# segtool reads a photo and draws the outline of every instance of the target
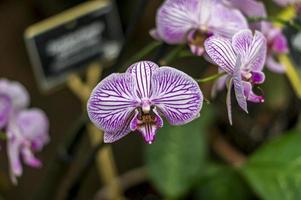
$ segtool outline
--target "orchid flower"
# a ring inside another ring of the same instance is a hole
[[[272,71],[278,73],[282,73],[286,71],[285,66],[284,66],[276,61],[275,56],[279,54],[283,54],[288,53],[288,46],[286,37],[285,37],[280,29],[273,26],[271,23],[267,22],[263,22],[262,25],[261,29],[262,33],[266,36],[267,40],[268,51],[267,56],[266,65],[268,69]]]
[[[203,96],[196,81],[186,74],[176,69],[167,66],[161,67],[154,63],[149,61],[142,61],[131,65],[125,73],[114,73],[102,80],[93,90],[87,105],[88,114],[92,122],[99,128],[104,130],[104,142],[111,143],[120,139],[132,131],[137,131],[143,135],[145,142],[150,144],[154,141],[157,130],[163,126],[163,121],[160,115],[165,116],[168,122],[173,125],[181,125],[189,122],[198,117],[203,101]]]
[[[40,167],[41,163],[38,159],[34,157],[33,152],[40,151],[45,144],[49,142],[48,129],[48,120],[44,112],[38,109],[29,109],[25,108],[29,105],[29,96],[24,86],[17,82],[11,81],[4,79],[0,79],[0,129],[6,131],[7,137],[7,150],[10,166],[10,173],[13,184],[17,183],[16,177],[22,176],[22,165],[20,159],[21,156],[26,164],[33,167]]]
[[[254,36],[250,30],[241,30],[232,37],[232,41],[221,37],[213,36],[209,38],[205,41],[205,46],[206,52],[212,61],[216,63],[220,68],[222,70],[227,73],[228,92],[226,102],[227,100],[227,107],[230,124],[232,124],[231,99],[231,94],[232,86],[234,86],[235,95],[238,103],[243,110],[248,113],[247,105],[247,101],[258,103],[263,102],[264,100],[263,96],[256,95],[252,90],[253,84],[260,84],[264,82],[265,76],[262,71],[266,57],[266,39],[262,33],[255,31]]]
[[[188,43],[192,52],[196,55],[202,55],[204,51],[203,43],[208,36],[215,35],[231,38],[233,34],[242,29],[246,29],[248,25],[246,20],[239,10],[226,6],[219,0],[166,0],[157,12],[156,21],[157,29],[150,32],[155,39],[162,40],[169,44],[173,44]]]
[[[38,109],[27,109],[29,110],[24,110],[17,113],[14,118],[10,120],[7,130],[7,136],[8,140],[7,149],[9,159],[11,167],[11,178],[14,184],[18,183],[17,182],[16,177],[22,176],[22,166],[21,162],[20,157],[22,157],[25,163],[30,166],[37,168],[42,166],[41,161],[34,156],[33,152],[40,151],[43,147],[43,146],[49,142],[48,129],[48,120],[45,114],[42,110]]]

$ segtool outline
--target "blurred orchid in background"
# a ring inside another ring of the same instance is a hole
[[[13,183],[16,185],[17,181],[16,177],[22,176],[22,166],[20,158],[22,157],[26,164],[32,167],[39,167],[43,164],[34,156],[34,152],[42,150],[43,146],[49,142],[48,127],[48,120],[45,114],[42,110],[35,108],[31,109],[27,109],[29,102],[29,95],[25,88],[20,83],[4,79],[0,79],[0,100],[1,104],[0,113],[0,128],[7,133],[7,151],[10,164],[10,173]]]
[[[228,91],[227,100],[227,107],[230,124],[232,124],[231,103],[231,94],[232,86],[234,86],[235,96],[240,107],[246,112],[248,112],[246,101],[249,101],[259,103],[264,101],[264,97],[256,95],[253,91],[252,88],[254,84],[260,84],[264,82],[265,76],[262,71],[266,57],[266,39],[262,33],[255,31],[254,36],[250,30],[241,30],[233,36],[232,41],[218,36],[212,36],[205,41],[205,46],[206,52],[212,61],[218,65],[220,69],[228,74],[226,79]]]
[[[276,59],[276,55],[281,54],[288,53],[288,46],[286,37],[285,37],[280,29],[273,26],[271,23],[267,22],[262,22],[261,30],[262,32],[265,36],[267,40],[267,48],[268,46],[267,52],[267,56],[266,65],[268,69],[272,71],[277,73],[281,73],[285,72],[285,67],[279,63],[278,63]]]
[[[99,128],[104,130],[104,142],[110,143],[120,139],[132,131],[137,131],[142,134],[146,142],[150,144],[154,141],[157,130],[163,126],[163,121],[160,115],[165,116],[168,122],[173,125],[181,125],[189,122],[198,117],[201,107],[202,109],[203,96],[196,81],[186,74],[176,69],[169,67],[160,67],[155,63],[148,61],[142,61],[131,65],[125,73],[117,74],[112,74],[100,82],[93,91],[88,102],[87,108],[89,116],[93,123]]]
[[[189,44],[192,53],[196,55],[202,55],[204,51],[203,43],[208,36],[215,35],[230,38],[239,30],[248,28],[247,21],[240,11],[232,7],[225,5],[222,1],[216,0],[166,0],[157,12],[156,21],[157,27],[150,32],[153,37],[158,40],[162,40],[169,44],[178,44],[185,43]]]

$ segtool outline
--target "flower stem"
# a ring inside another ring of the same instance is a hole
[[[166,65],[167,65],[175,59],[179,54],[185,46],[184,45],[180,45],[178,46],[168,53],[166,57],[159,61],[159,62],[161,66]]]
[[[224,75],[226,75],[226,72],[221,72],[223,73],[218,73],[208,77],[201,79],[197,79],[195,80],[199,83],[204,83],[215,80],[219,78]]]
[[[136,54],[129,59],[124,66],[124,67],[128,68],[127,67],[134,62],[137,62],[138,61],[150,53],[162,44],[160,43],[162,42],[154,41],[150,43],[141,50]]]
[[[255,22],[264,21],[275,22],[279,23],[283,25],[292,27],[299,31],[301,31],[301,27],[300,25],[295,23],[294,21],[290,20],[286,20],[276,17],[271,17],[273,16],[264,17],[259,16],[255,17],[249,17],[248,20],[250,22]]]

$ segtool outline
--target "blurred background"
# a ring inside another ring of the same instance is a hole
[[[43,168],[35,169],[25,166],[23,175],[19,180],[17,187],[11,184],[8,174],[8,162],[4,147],[1,151],[0,164],[0,193],[3,198],[15,200],[24,199],[33,199],[39,187],[44,184],[48,166],[55,160],[61,162],[57,157],[59,147],[65,139],[68,132],[83,112],[81,101],[65,85],[49,93],[42,93],[38,88],[25,46],[23,35],[26,28],[33,24],[63,11],[84,2],[83,0],[1,0],[0,5],[0,62],[1,76],[21,82],[29,91],[31,98],[31,106],[38,107],[46,112],[50,121],[50,133],[51,141],[38,156],[43,162]],[[215,100],[209,99],[211,84],[205,84],[201,86],[207,100],[204,107],[214,107],[214,118],[210,120],[210,127],[208,133],[205,137],[210,141],[217,132],[223,139],[206,143],[206,157],[224,163],[239,162],[244,159],[264,143],[290,129],[300,127],[300,101],[295,94],[286,76],[267,72],[267,80],[262,88],[265,92],[266,100],[265,105],[250,105],[250,115],[243,113],[234,104],[234,127],[228,124],[225,102],[225,92],[221,92]],[[123,174],[131,170],[144,165],[144,149],[145,145],[140,135],[136,134],[128,134],[130,135],[112,145],[118,173]],[[123,63],[152,40],[148,31],[155,26],[155,18],[156,10],[162,1],[158,0],[151,0],[146,6],[144,12],[140,15],[131,31],[131,36],[126,47],[120,63]],[[90,154],[92,148],[87,134],[84,134],[78,145],[70,167],[66,171],[63,178],[56,186],[57,192],[51,196],[55,199],[67,199],[70,187],[80,168]],[[93,164],[88,167],[75,197],[69,199],[94,199],[96,193],[102,186],[97,168]],[[174,66],[195,77],[203,77],[216,71],[207,67],[207,63],[197,58],[185,58],[174,62]],[[126,191],[126,196],[130,199],[161,199],[161,195],[147,179]],[[124,34],[128,27],[136,7],[143,6],[140,0],[116,0]],[[212,199],[204,194],[208,191],[220,188],[220,184],[203,186],[206,190],[197,190],[196,198],[193,191],[182,199]],[[237,188],[242,191],[246,190],[245,194],[235,199],[261,199],[251,189]],[[293,187],[301,190],[300,182],[293,182]],[[301,198],[290,198],[294,200],[301,199]],[[164,152],[169,155],[173,152]],[[228,142],[225,146],[224,139]],[[187,144],[186,148],[192,148]],[[193,161],[190,165],[196,165]],[[234,147],[235,153],[231,152]],[[168,46],[164,48],[172,48]]]

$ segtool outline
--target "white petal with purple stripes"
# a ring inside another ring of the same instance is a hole
[[[159,36],[166,42],[172,44],[180,43],[185,42],[187,34],[189,30],[199,28],[200,22],[200,0],[166,0],[159,10],[156,17],[157,29]]]
[[[156,64],[150,61],[140,61],[142,62],[133,63],[135,64],[131,65],[127,71],[127,73],[131,73],[133,76],[135,84],[135,88],[137,95],[140,99],[145,98],[149,98],[151,95],[151,86],[152,82],[151,81],[151,77],[154,71],[160,67]]]
[[[125,73],[123,74],[112,74],[100,82],[95,88],[92,93],[88,102],[87,108],[89,116],[92,122],[100,128],[107,132],[112,132],[121,130],[124,125],[132,112],[135,108],[138,101],[133,94],[134,86],[134,79],[130,73]]]
[[[199,116],[200,108],[201,110],[203,100],[203,96],[201,92],[197,83],[191,77],[184,73],[176,69],[169,67],[162,67],[154,72],[153,77],[153,86],[152,88],[154,92],[151,98],[151,102],[157,107],[160,112],[162,112],[167,119],[170,124],[175,125],[179,125],[184,124],[191,121]]]
[[[228,39],[222,38],[223,37],[212,36],[205,41],[205,46],[206,52],[212,60],[214,62],[223,70],[229,74],[232,74],[234,71],[236,60],[237,59],[235,54],[232,48],[231,43]]]

